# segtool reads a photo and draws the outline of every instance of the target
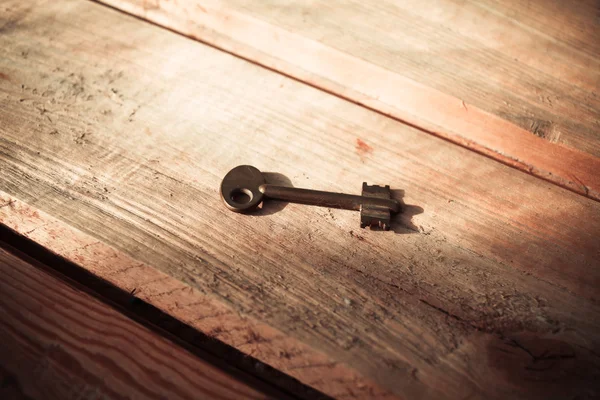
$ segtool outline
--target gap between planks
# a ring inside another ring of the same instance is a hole
[[[214,399],[295,399],[256,379],[233,369],[222,361],[198,351],[189,352],[164,336],[164,332],[157,332],[132,320],[104,302],[88,293],[88,288],[59,275],[51,266],[40,263],[4,242],[8,235],[0,233],[0,313],[0,331],[3,337],[0,348],[0,398],[23,398],[72,400],[85,398],[99,400],[133,398],[160,399],[195,399],[199,396]]]

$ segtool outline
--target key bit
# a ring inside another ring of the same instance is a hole
[[[360,228],[377,227],[387,231],[390,227],[391,214],[400,212],[401,206],[399,202],[391,197],[390,186],[369,185],[362,183],[362,196],[341,193],[337,193],[268,184],[263,175],[257,168],[247,165],[243,165],[234,168],[225,176],[221,184],[221,196],[226,206],[234,212],[250,212],[256,209],[265,198],[277,200],[326,207],[337,208],[360,211]]]

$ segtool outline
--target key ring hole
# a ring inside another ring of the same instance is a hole
[[[242,205],[247,204],[251,202],[253,198],[253,194],[252,193],[249,189],[245,188],[234,188],[230,193],[230,198],[232,202]]]

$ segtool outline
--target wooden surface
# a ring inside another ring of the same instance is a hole
[[[59,2],[5,2],[0,40],[0,120],[1,222],[47,247],[194,326],[336,398],[562,398],[599,394],[600,204],[361,107],[206,46],[93,3],[67,0]],[[218,195],[219,181],[229,169],[244,162],[274,173],[268,179],[318,189],[358,192],[362,182],[389,184],[406,205],[393,233],[358,229],[358,213],[271,202],[256,215],[239,215],[225,210]]]
[[[139,325],[103,303],[47,273],[34,261],[20,258],[0,248],[0,336],[0,398],[5,400],[16,399],[84,399],[89,400],[138,398],[151,399],[250,399],[283,398],[281,392],[272,397],[264,395],[206,362],[194,356],[168,340]]]
[[[113,248],[93,237],[63,222],[4,193],[0,193],[0,219],[7,228],[22,232],[36,243],[63,258],[75,262],[79,266],[141,300],[150,302],[156,307],[214,339],[222,341],[238,349],[244,354],[261,360],[276,368],[284,370],[325,391],[336,398],[388,398],[390,394],[342,364],[272,327],[238,311],[223,301],[135,259]],[[288,380],[280,382],[262,374],[266,366],[257,360],[249,372],[288,391],[294,389]],[[307,399],[328,398],[324,395],[308,393]]]
[[[102,0],[102,2],[165,26],[405,122],[592,198],[600,199],[600,87],[600,29],[598,5],[595,0],[581,1],[577,3],[539,0],[524,2],[483,0],[477,1],[440,0],[416,1],[307,1],[188,0],[178,1]]]

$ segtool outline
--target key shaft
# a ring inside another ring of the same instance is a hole
[[[360,211],[365,204],[371,207],[379,207],[388,209],[394,213],[400,211],[400,205],[398,201],[393,199],[389,199],[324,191],[267,184],[259,185],[259,191],[269,198],[277,200],[318,206]]]

